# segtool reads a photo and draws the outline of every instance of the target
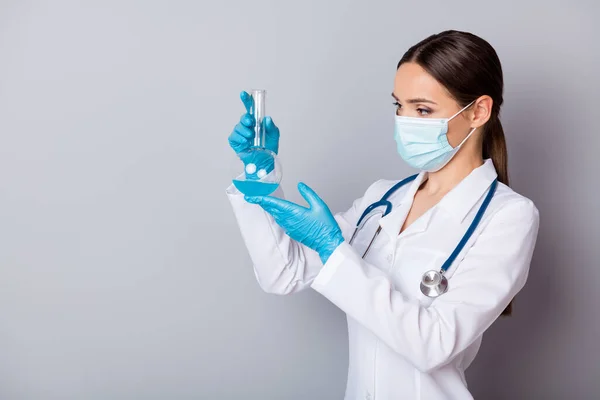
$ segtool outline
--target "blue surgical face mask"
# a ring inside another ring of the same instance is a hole
[[[476,128],[473,128],[467,136],[457,147],[453,148],[449,143],[447,138],[448,126],[448,122],[468,108],[473,102],[449,118],[436,119],[430,118],[421,118],[398,116],[395,117],[395,139],[397,143],[397,151],[407,164],[416,169],[432,172],[438,171],[446,165],[458,151],[463,144],[472,134]]]

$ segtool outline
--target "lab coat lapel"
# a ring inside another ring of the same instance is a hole
[[[393,203],[393,208],[391,213],[381,219],[379,223],[382,229],[389,237],[391,239],[395,240],[398,236],[401,228],[408,214],[413,202],[415,194],[422,183],[426,173],[425,172],[421,172],[410,185],[408,189],[400,201],[389,200]]]
[[[444,210],[454,217],[457,223],[462,223],[466,217],[477,204],[482,201],[491,184],[497,177],[497,173],[491,159],[487,159],[481,167],[479,167],[474,170],[453,189],[438,203],[438,207]]]
[[[432,217],[432,215],[435,211],[435,206],[418,218],[399,235],[399,238],[403,238],[415,235],[426,231],[428,227]],[[398,233],[401,228],[402,227],[398,228]],[[403,219],[402,224],[405,223]]]
[[[380,225],[389,238],[395,240],[398,236],[403,237],[414,235],[426,231],[433,215],[440,208],[454,215],[457,223],[461,223],[471,209],[483,196],[491,183],[497,176],[492,160],[488,158],[481,167],[477,168],[451,191],[435,206],[420,217],[399,235],[400,230],[406,219],[414,200],[414,196],[428,174],[422,171],[413,182],[401,200],[396,203],[392,202],[394,206],[392,212],[380,220]]]

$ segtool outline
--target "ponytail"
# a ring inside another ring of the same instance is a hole
[[[492,111],[492,115],[486,127],[483,140],[483,158],[486,159],[491,158],[497,172],[499,181],[508,186],[509,184],[507,150],[503,127],[499,118],[498,112]]]
[[[508,186],[509,185],[507,152],[506,143],[503,127],[499,118],[499,113],[494,110],[491,117],[486,126],[484,133],[482,149],[483,157],[485,159],[491,158],[496,170],[500,182]],[[512,313],[512,300],[501,315],[504,316],[510,316]]]

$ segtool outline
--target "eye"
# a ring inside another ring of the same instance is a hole
[[[424,108],[417,108],[417,112],[422,116],[426,116],[430,114],[431,112],[431,110]]]
[[[399,113],[402,107],[400,103],[398,102],[394,102],[393,105],[395,106],[396,110],[396,114],[399,115]]]

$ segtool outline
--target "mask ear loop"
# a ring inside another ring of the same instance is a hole
[[[457,149],[461,147],[469,138],[477,128],[473,128],[470,132],[465,138],[455,149]]]
[[[460,114],[465,110],[468,108],[473,104],[474,104],[475,100],[474,100],[462,109],[455,114],[449,118],[448,117],[448,122],[453,119]]]
[[[474,100],[466,106],[451,117],[448,120],[448,122],[460,114],[469,107],[473,104],[474,104],[475,100]],[[473,128],[461,143],[453,149],[458,149],[464,144],[477,128]]]

